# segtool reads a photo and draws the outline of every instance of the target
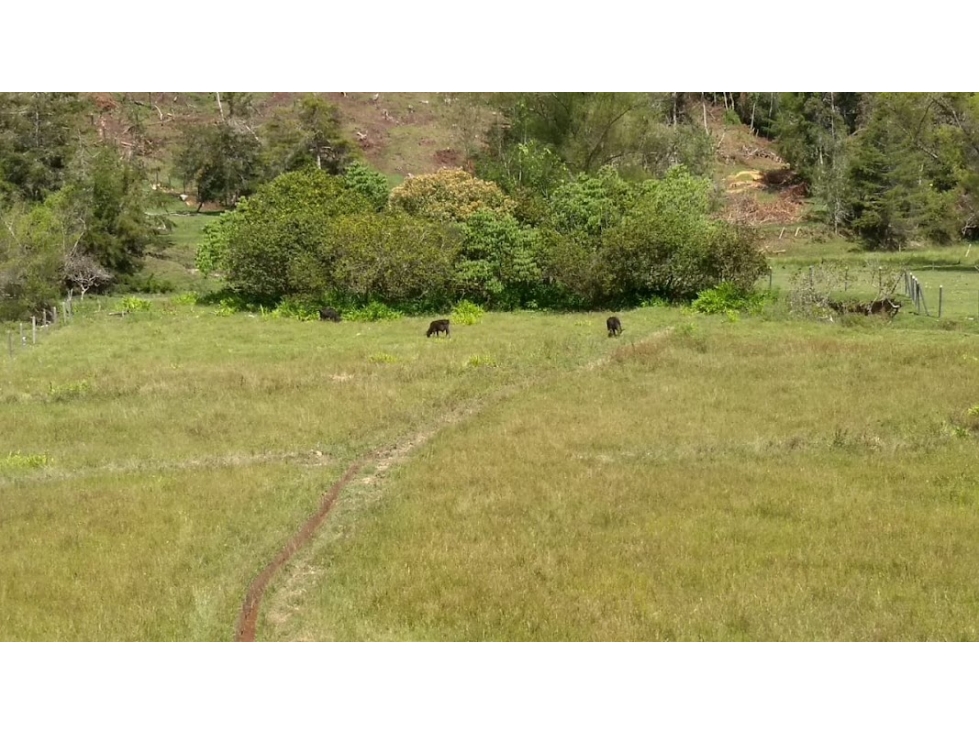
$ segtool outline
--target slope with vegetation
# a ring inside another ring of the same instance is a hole
[[[5,318],[23,318],[69,293],[110,289],[162,290],[171,287],[208,287],[196,273],[199,244],[218,244],[225,223],[204,232],[215,211],[232,210],[285,174],[311,169],[336,178],[373,202],[373,213],[312,235],[334,265],[354,251],[366,252],[351,236],[396,242],[407,233],[408,221],[391,215],[398,210],[413,220],[411,227],[440,231],[446,271],[428,306],[462,297],[478,298],[488,307],[625,305],[653,298],[689,298],[727,278],[747,283],[759,266],[729,248],[749,248],[752,238],[771,256],[805,243],[847,242],[866,250],[899,250],[967,241],[974,237],[979,171],[979,104],[972,94],[744,93],[259,94],[225,93],[7,94],[0,96],[0,214],[0,280]],[[350,300],[375,299],[393,307],[421,307],[400,285],[389,293],[375,284],[345,291],[320,273],[319,282],[259,294],[271,298],[295,297]],[[672,203],[653,204],[655,187],[676,186],[680,176],[689,190]],[[461,197],[458,211],[432,209],[432,197]],[[476,177],[453,184],[444,169],[457,165]],[[671,224],[655,206],[667,206],[690,220]],[[425,175],[440,175],[442,190],[420,191]],[[224,284],[245,298],[257,295],[233,278]],[[381,247],[376,256],[403,259],[409,254]],[[363,265],[352,260],[340,266],[354,272]],[[693,252],[675,251],[680,240]],[[411,230],[418,243],[431,239]],[[225,264],[209,262],[221,275]]]

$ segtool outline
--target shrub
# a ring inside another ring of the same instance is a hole
[[[123,298],[121,304],[122,309],[126,312],[149,311],[152,305],[150,301],[133,296],[128,296]]]
[[[386,178],[382,173],[359,161],[355,161],[348,166],[343,176],[345,184],[349,189],[363,196],[370,201],[376,211],[382,211],[387,205],[390,194],[390,187]]]
[[[298,298],[286,298],[269,314],[273,318],[289,318],[304,321],[313,321],[319,319],[319,305],[306,299]]]
[[[433,306],[450,303],[453,287],[453,269],[459,247],[455,231],[441,224],[413,218],[400,211],[381,214],[371,213],[337,218],[328,229],[314,265],[327,274],[325,287],[311,288],[310,293],[336,292],[352,303],[368,303],[375,300],[402,305]]]
[[[342,315],[344,320],[358,322],[373,322],[387,320],[393,320],[403,317],[403,312],[393,309],[382,303],[373,301],[362,307],[343,310]]]
[[[462,325],[473,325],[479,322],[485,313],[483,308],[466,300],[462,300],[452,309],[451,318],[453,322]]]
[[[329,223],[337,217],[352,214],[366,214],[372,211],[372,204],[361,195],[348,189],[340,178],[314,169],[283,174],[259,190],[254,196],[243,202],[228,220],[220,219],[209,235],[214,241],[208,245],[213,267],[225,269],[229,286],[252,298],[272,299],[301,294],[310,295],[324,291],[330,284],[330,251],[323,246],[329,242]]]
[[[756,313],[760,310],[766,299],[765,294],[745,291],[729,283],[723,283],[716,287],[702,292],[692,304],[692,308],[697,312],[707,314],[749,312]]]
[[[479,179],[460,169],[444,169],[435,173],[413,176],[391,191],[389,203],[392,208],[401,210],[411,215],[441,222],[464,222],[481,209],[486,209],[501,215],[513,214],[515,203],[505,195],[497,184]]]
[[[83,380],[75,382],[69,383],[62,385],[51,384],[49,388],[49,397],[56,402],[61,402],[84,396],[91,391],[91,387],[88,381]]]
[[[167,294],[175,291],[176,287],[172,282],[166,279],[157,278],[155,274],[142,274],[121,276],[118,280],[114,290],[119,293]]]
[[[461,258],[456,265],[456,278],[460,294],[493,307],[514,308],[522,306],[531,300],[540,286],[542,272],[539,261],[539,238],[535,230],[523,227],[510,215],[502,215],[486,210],[481,210],[470,217],[463,227]]]

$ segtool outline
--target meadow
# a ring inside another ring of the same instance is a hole
[[[453,326],[453,337],[425,339],[426,318],[331,324],[224,311],[176,297],[155,297],[149,309],[119,318],[117,301],[88,299],[73,320],[0,364],[0,640],[228,640],[249,583],[315,510],[322,496],[353,461],[381,452],[344,491],[322,530],[274,579],[261,608],[259,640],[971,640],[977,637],[979,539],[974,531],[979,492],[972,470],[979,427],[979,330],[966,314],[941,320],[902,312],[895,320],[856,318],[834,323],[793,319],[778,302],[759,314],[703,316],[682,308],[652,307],[623,312],[624,336],[608,339],[602,314],[487,313],[477,324]]]

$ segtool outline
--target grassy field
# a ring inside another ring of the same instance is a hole
[[[424,339],[426,319],[330,324],[224,312],[177,297],[153,297],[150,309],[119,318],[119,300],[87,298],[72,323],[44,331],[38,345],[0,356],[0,640],[230,640],[247,585],[316,509],[322,495],[352,462],[382,448],[389,453],[349,485],[318,537],[275,578],[261,609],[258,639],[391,640],[755,640],[976,639],[979,596],[973,580],[979,548],[973,529],[979,498],[972,475],[979,422],[979,341],[973,313],[979,270],[941,250],[929,269],[915,264],[934,316],[916,316],[909,305],[894,321],[856,317],[833,323],[795,320],[777,303],[758,316],[701,316],[679,308],[648,308],[624,313],[625,334],[615,341],[604,336],[604,314],[488,314],[476,326],[455,326],[452,339]],[[896,273],[898,264],[847,254],[849,295],[873,296],[877,266]],[[166,253],[185,268],[207,216],[182,217]],[[773,287],[784,295],[808,265],[773,257]],[[945,285],[945,314],[935,319],[937,284]],[[829,244],[813,267],[837,262]]]
[[[604,315],[488,315],[478,326],[457,326],[451,339],[425,339],[425,319],[403,319],[395,322],[326,324],[245,315],[217,316],[214,309],[161,298],[147,311],[120,318],[108,315],[119,305],[107,302],[99,312],[91,298],[71,324],[45,334],[37,346],[3,357],[0,406],[0,638],[64,640],[229,639],[247,584],[314,510],[322,494],[356,457],[425,431],[447,413],[487,401],[499,391],[548,378],[605,355],[615,346],[604,334]],[[629,321],[632,339],[656,329],[669,317],[664,310],[635,316]]]
[[[477,420],[452,428],[396,473],[369,513],[343,512],[284,585],[306,586],[291,616],[266,620],[265,633],[272,639],[403,640],[858,640],[977,639],[979,592],[973,582],[979,547],[973,524],[979,501],[973,474],[976,419],[967,412],[979,403],[974,384],[979,348],[974,334],[906,331],[884,324],[861,329],[747,320],[700,319],[645,342],[619,348],[606,365],[557,378],[490,408]]]

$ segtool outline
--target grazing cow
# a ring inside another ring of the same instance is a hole
[[[447,337],[450,336],[450,319],[440,319],[438,320],[432,321],[426,333],[426,337],[431,337],[434,333],[437,337],[440,333],[444,332]]]
[[[321,320],[326,320],[334,322],[341,322],[341,315],[337,311],[329,307],[319,309],[319,315]]]
[[[607,319],[608,337],[619,336],[623,330],[620,319],[616,316],[612,316]]]
[[[869,304],[867,311],[868,315],[875,315],[884,314],[892,318],[898,313],[901,308],[902,304],[894,301],[889,298],[881,298]]]

